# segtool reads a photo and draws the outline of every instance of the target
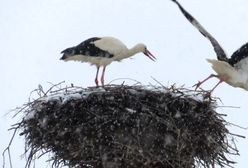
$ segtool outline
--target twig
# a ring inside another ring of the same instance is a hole
[[[65,83],[65,81],[61,81],[63,82],[59,82],[58,84],[53,84],[51,83],[52,85],[44,94],[45,97],[53,88],[58,86],[62,84],[63,83]]]
[[[230,135],[236,136],[242,138],[246,139],[245,138],[247,137],[237,134],[231,133],[229,132]]]
[[[30,106],[30,103],[26,103],[28,104],[24,104],[23,107],[22,107],[19,109],[18,110],[12,117],[13,119],[15,117],[21,112],[25,109]]]
[[[119,80],[129,80],[135,82],[137,83],[135,84],[140,84],[142,83],[134,79],[130,78],[118,78],[116,79],[115,79],[109,82],[108,85],[110,85],[114,82]],[[125,81],[121,82],[123,83]]]
[[[5,149],[2,154],[3,160],[3,168],[5,168],[5,154],[7,150],[8,152],[9,162],[10,168],[14,167],[12,166],[12,162],[10,152],[10,147],[12,143],[16,133],[18,129],[17,127],[14,131],[14,132],[7,147]]]
[[[163,84],[153,77],[151,76],[152,79],[156,82],[162,87],[166,90],[168,90],[168,88],[166,88]]]
[[[216,107],[225,108],[232,108],[239,109],[241,107],[237,106],[218,106]]]
[[[233,123],[229,122],[227,122],[228,124],[242,129],[245,130],[247,130],[248,128],[248,127],[243,127]]]

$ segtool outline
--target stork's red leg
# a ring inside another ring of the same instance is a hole
[[[96,74],[95,81],[96,86],[98,86],[98,78],[99,66],[97,66],[97,70]]]
[[[219,76],[217,75],[211,74],[211,75],[207,77],[207,78],[202,81],[200,81],[196,84],[191,87],[196,87],[195,90],[196,90],[205,82],[209,79],[213,77],[215,77],[219,78]],[[217,84],[216,88],[218,86]]]
[[[223,82],[223,80],[221,78],[218,83],[210,90],[210,94],[215,90],[217,86]]]
[[[209,97],[211,100],[211,96],[212,92],[216,89],[216,87],[220,84],[225,80],[220,79],[218,83],[208,92],[207,93],[206,97]]]
[[[103,69],[101,79],[102,86],[104,86],[104,78],[106,66],[104,66]]]

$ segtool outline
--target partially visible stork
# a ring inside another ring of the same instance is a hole
[[[212,64],[212,67],[218,75],[212,74],[209,77],[202,81],[200,81],[195,85],[197,90],[204,82],[213,77],[218,77],[219,81],[210,91],[210,95],[216,87],[221,83],[224,81],[225,82],[234,87],[239,87],[248,90],[248,43],[247,43],[242,46],[236,51],[235,51],[229,59],[227,55],[216,39],[202,27],[202,25],[190,14],[180,5],[180,3],[175,0],[171,0],[176,3],[181,11],[190,23],[198,29],[202,35],[206,37],[211,43],[217,56],[218,60],[212,59],[207,59],[208,62]]]
[[[104,85],[104,77],[106,66],[113,62],[114,61],[120,61],[123,59],[128,58],[138,53],[142,52],[149,58],[154,61],[156,60],[155,56],[148,51],[147,47],[143,44],[141,43],[134,46],[133,48],[129,49],[119,40],[115,38],[111,37],[94,37],[86,40],[76,46],[68,48],[62,51],[63,55],[60,59],[66,61],[72,60],[75,61],[88,62],[92,64],[92,65],[96,65],[97,69],[95,80],[96,86],[98,86],[98,76],[99,68],[103,65],[103,69],[101,79],[101,84]]]

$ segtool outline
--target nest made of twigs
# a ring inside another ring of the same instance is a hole
[[[222,166],[232,166],[234,162],[227,159],[226,155],[239,153],[229,138],[231,136],[226,126],[227,124],[222,115],[216,112],[216,102],[205,97],[206,92],[196,92],[185,89],[146,87],[138,86],[112,85],[101,88],[94,87],[85,89],[76,87],[64,88],[43,95],[39,98],[29,103],[24,111],[25,115],[17,127],[22,131],[20,135],[25,137],[26,145],[26,151],[29,155],[26,167],[29,167],[35,154],[39,152],[43,153],[52,152],[53,167],[60,167],[64,165],[69,165],[70,167],[91,168],[184,168],[198,167],[200,165],[208,168],[215,164]]]

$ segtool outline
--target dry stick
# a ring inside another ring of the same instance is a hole
[[[83,90],[81,91],[86,91],[84,88],[75,86],[69,86],[71,87],[61,88],[57,90],[52,91],[54,90],[50,90],[50,93],[57,93],[61,91],[66,91],[67,93],[68,89],[81,89]],[[95,88],[95,87],[94,86],[94,88]],[[70,91],[71,91],[72,90],[70,90]]]
[[[62,84],[63,83],[65,83],[65,81],[63,81],[57,84],[55,84],[47,90],[44,94],[45,97],[53,88],[58,86]]]
[[[232,108],[239,109],[241,107],[237,106],[218,106],[216,107],[225,108]]]
[[[60,89],[61,87],[62,86],[58,87],[58,86],[63,83],[65,83],[65,81],[62,81],[56,84],[51,83],[53,82],[46,82],[48,83],[53,87],[54,86],[58,88],[56,89]],[[71,87],[73,87],[73,84],[71,82]]]
[[[38,150],[38,149],[31,148],[31,150],[28,157],[27,162],[25,166],[25,168],[30,168],[30,167],[32,163],[33,156],[35,155]]]
[[[28,102],[31,102],[31,100],[30,100],[33,93],[36,92],[40,97],[42,96],[38,93],[39,89],[34,89],[34,90],[30,92],[28,100]]]
[[[38,86],[38,90],[40,93],[39,94],[40,98],[41,96],[40,92],[41,94],[42,92],[44,96],[45,94],[45,93],[42,86],[39,84]]]
[[[21,122],[11,125],[11,128],[8,129],[8,131],[13,130],[20,128],[20,127],[22,123],[23,122]]]
[[[236,136],[242,138],[246,139],[245,138],[247,137],[237,134],[231,133],[229,132],[230,135]]]
[[[37,157],[38,159],[42,157],[44,155],[50,152],[52,152],[51,148],[50,150],[45,151],[41,151],[43,152]]]
[[[208,91],[203,90],[199,91],[194,91],[195,90],[183,88],[183,91],[180,91],[180,87],[179,89],[177,88],[175,88],[175,84],[171,85],[171,87],[169,88],[165,87],[163,84],[153,77],[151,76],[152,79],[156,82],[163,88],[166,90],[171,90],[176,93],[180,93],[180,94],[184,95],[184,91],[191,92],[193,92],[191,91],[198,92],[198,94],[202,93],[206,93]],[[180,86],[183,87],[184,87],[184,85]]]
[[[110,84],[114,82],[114,81],[121,80],[129,80],[135,82],[137,83],[135,84],[140,84],[142,83],[134,79],[130,78],[117,78],[113,80],[108,83],[108,85],[112,85]]]
[[[25,105],[16,112],[17,113],[13,115],[12,118],[16,117],[17,115],[30,105],[30,103],[28,103]]]
[[[153,77],[151,76],[152,79],[156,82],[162,87],[166,90],[168,90],[168,88],[167,88],[160,82]]]
[[[248,129],[248,127],[243,127],[233,123],[229,122],[226,122],[229,124],[237,127],[241,129],[246,130]]]
[[[18,128],[17,127],[14,131],[14,132],[8,145],[7,148],[6,147],[2,154],[3,160],[3,168],[5,168],[5,152],[8,151],[9,161],[10,167],[12,168],[13,167],[12,164],[10,152],[10,147],[12,143]]]

